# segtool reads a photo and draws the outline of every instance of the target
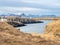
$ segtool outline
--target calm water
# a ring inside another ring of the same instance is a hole
[[[46,20],[44,21],[43,19],[44,23],[40,23],[30,24],[25,24],[28,26],[18,27],[19,29],[20,27],[20,31],[27,33],[37,33],[41,34],[43,31],[45,27],[48,22],[52,22],[48,20]]]

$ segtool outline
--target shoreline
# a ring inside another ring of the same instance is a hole
[[[41,23],[45,23],[42,21],[39,21],[35,22],[21,22],[23,23],[19,22],[6,22],[9,24],[15,27],[17,27],[28,26],[25,24],[30,24]]]

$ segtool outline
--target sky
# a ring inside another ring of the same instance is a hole
[[[60,13],[60,0],[0,0],[0,14],[13,13],[18,14],[25,13],[30,14],[43,15],[58,15],[59,17]]]

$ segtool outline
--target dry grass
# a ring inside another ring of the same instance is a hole
[[[56,42],[52,41],[43,39],[40,35],[38,36],[33,36],[33,35],[21,32],[13,27],[13,26],[10,25],[5,22],[0,22],[0,45],[60,45]]]

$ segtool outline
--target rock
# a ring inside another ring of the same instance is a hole
[[[20,22],[8,22],[6,23],[13,25],[11,26],[18,27],[25,26],[25,24]]]

